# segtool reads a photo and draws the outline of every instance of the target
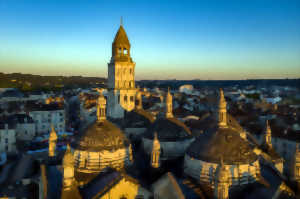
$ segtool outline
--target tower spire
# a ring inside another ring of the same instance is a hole
[[[219,121],[218,123],[219,127],[224,128],[228,127],[227,126],[227,111],[226,107],[227,105],[224,95],[222,88],[221,90],[220,88],[219,108]]]
[[[120,26],[123,26],[123,17],[121,15],[120,22]]]
[[[67,144],[67,148],[64,155],[63,160],[63,184],[64,190],[68,190],[71,189],[72,186],[75,181],[74,174],[74,158],[70,148],[69,144]]]
[[[154,136],[152,149],[151,160],[151,166],[154,168],[158,168],[160,165],[160,159],[159,161],[160,155],[160,143],[157,137],[157,133],[155,132]]]
[[[223,162],[223,158],[221,155],[220,160],[220,162],[218,174],[216,177],[216,183],[215,194],[215,198],[222,199],[228,199],[229,195],[229,184],[228,180],[229,178],[228,174],[228,170],[226,166],[225,166]]]
[[[49,157],[51,157],[55,156],[55,152],[57,139],[57,135],[55,131],[55,129],[53,125],[51,125],[51,131],[49,137],[49,149],[48,153]]]
[[[265,137],[265,141],[268,146],[272,147],[272,135],[270,125],[268,119],[266,122],[266,128]]]
[[[172,99],[173,101],[172,97],[172,93],[171,95],[170,90],[168,86],[168,92],[166,98],[166,118],[172,118],[173,116],[172,107],[173,109]]]
[[[103,89],[96,88],[98,89],[96,89],[99,93],[99,95],[97,103],[97,121],[100,122],[104,122],[102,121],[106,120],[106,100],[104,96],[103,95]]]

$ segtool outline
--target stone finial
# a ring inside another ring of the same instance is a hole
[[[225,166],[223,162],[223,158],[221,155],[220,159],[220,163],[219,170],[216,181],[215,193],[215,198],[222,199],[228,199],[229,195],[229,189],[230,185],[228,181],[229,177],[229,173],[226,166]]]
[[[100,122],[104,122],[102,121],[106,120],[106,100],[103,94],[103,89],[96,88],[96,89],[99,93],[99,96],[97,102],[97,121]]]
[[[155,131],[153,142],[153,144],[151,158],[151,166],[154,168],[158,168],[160,165],[160,143],[157,137],[157,133]]]
[[[272,147],[272,137],[271,130],[268,119],[266,122],[266,129],[265,138],[265,142],[268,146]]]
[[[57,135],[56,133],[53,125],[51,125],[51,131],[49,135],[49,139],[48,144],[49,142],[48,156],[50,157],[54,157],[55,155],[56,145],[57,139]]]
[[[63,184],[64,190],[68,190],[71,189],[72,186],[75,181],[74,174],[74,158],[69,144],[67,144],[67,148],[64,155],[63,160]]]
[[[219,119],[218,123],[219,127],[224,128],[228,127],[227,126],[227,105],[224,95],[222,88],[221,90],[220,88],[219,108]]]
[[[172,94],[171,95],[170,90],[168,86],[168,90],[166,98],[166,118],[173,118],[173,102],[172,104],[173,99]]]
[[[137,97],[138,104],[137,104],[136,108],[139,109],[143,109],[142,100],[142,95],[141,91],[138,90],[136,95]]]
[[[54,125],[51,125],[51,131],[49,136],[49,140],[53,141],[54,139],[56,142],[57,139],[57,135],[55,130]]]

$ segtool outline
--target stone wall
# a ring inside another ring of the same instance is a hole
[[[189,176],[197,180],[201,183],[208,183],[212,185],[213,187],[217,173],[217,169],[219,164],[215,163],[211,163],[196,159],[193,158],[188,155],[185,155],[184,166],[184,173]],[[251,183],[257,180],[257,176],[260,172],[259,166],[259,162],[257,159],[256,161],[250,164],[230,165],[223,165],[226,166],[229,170],[229,175],[231,179],[229,179],[232,185],[246,184]]]
[[[127,148],[119,149],[115,151],[109,151],[105,150],[92,152],[88,151],[84,151],[76,150],[74,151],[75,167],[78,172],[91,173],[97,171],[97,172],[101,171],[107,167],[118,169],[125,168],[123,167],[130,164],[130,147]]]

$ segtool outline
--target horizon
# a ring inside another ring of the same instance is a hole
[[[194,79],[136,79],[136,81],[237,81],[260,80],[296,80],[300,79],[300,77],[296,78],[286,78],[282,77],[284,78],[270,78],[252,79],[196,79],[198,78]],[[100,78],[107,79],[107,77],[99,76],[91,76],[73,75],[46,75],[36,74],[22,73],[18,72],[10,73],[0,72],[0,74],[10,75],[15,74],[26,75],[30,75],[48,77],[74,77],[93,78]]]
[[[0,34],[0,60],[1,73],[23,73],[47,76],[77,76],[107,78],[107,64],[111,57],[111,45],[120,23],[120,19],[122,15],[124,26],[132,47],[131,54],[133,60],[136,64],[136,80],[238,80],[261,79],[300,79],[300,2],[296,0],[287,1],[279,0],[275,2],[270,0],[262,1],[257,0],[240,2],[235,0],[227,1],[189,1],[185,3],[178,1],[167,2],[147,1],[117,1],[113,4],[108,1],[94,2],[78,0],[70,2],[63,0],[58,3],[47,0],[41,2],[34,0],[27,1],[7,0],[0,0],[0,24],[2,28]]]

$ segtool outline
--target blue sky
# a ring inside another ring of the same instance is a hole
[[[131,55],[136,64],[136,79],[232,79],[263,78],[300,78],[300,0],[203,0],[169,1],[159,0],[145,1],[124,1],[50,0],[0,0],[0,72],[17,72],[47,75],[77,75],[107,77],[107,64],[111,56],[111,44],[120,24],[120,17],[123,16],[124,26],[132,46]]]

